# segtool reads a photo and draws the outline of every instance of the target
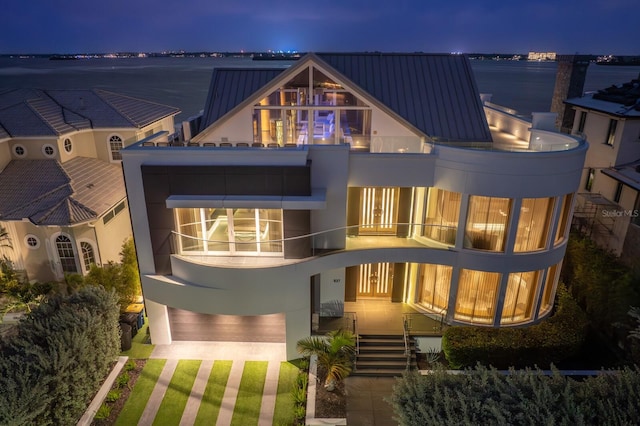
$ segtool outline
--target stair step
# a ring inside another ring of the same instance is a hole
[[[394,353],[392,352],[379,353],[375,352],[373,353],[361,353],[356,356],[358,360],[370,361],[377,360],[383,361],[388,360],[396,360],[398,359],[406,361],[406,356],[403,350],[403,352]],[[414,358],[416,356],[411,356]]]
[[[358,361],[356,365],[358,369],[373,368],[378,369],[378,368],[387,369],[393,369],[398,368],[402,369],[406,367],[407,363],[405,358],[405,360],[401,360],[395,361],[391,360],[387,361]]]
[[[360,342],[360,346],[368,346],[372,345],[387,346],[404,346],[404,340],[391,340],[371,339],[360,339],[359,344]]]
[[[400,377],[405,370],[403,369],[367,369],[365,370],[357,370],[351,373],[352,376],[377,377]]]

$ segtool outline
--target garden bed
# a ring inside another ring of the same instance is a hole
[[[110,409],[108,416],[102,419],[95,418],[91,424],[94,426],[109,426],[114,425],[128,398],[146,363],[147,359],[133,359],[128,361],[123,370],[115,381],[110,391],[120,391],[120,395],[115,401],[109,402],[107,401],[103,402],[103,406],[108,406]],[[128,379],[124,385],[124,379],[120,379],[124,374],[128,374]],[[130,364],[133,368],[126,366]]]

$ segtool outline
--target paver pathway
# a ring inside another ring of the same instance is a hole
[[[138,423],[139,426],[148,426],[152,424],[164,397],[165,393],[178,364],[178,359],[168,359],[158,379],[147,404]]]
[[[194,424],[200,405],[214,362],[213,360],[203,360],[197,375],[184,411],[181,419],[180,426],[190,426]]]
[[[258,426],[269,426],[273,424],[273,418],[275,407],[277,392],[280,367],[280,362],[270,361],[268,365],[263,394],[260,414]]]
[[[238,393],[244,367],[244,361],[234,361],[232,365],[229,377],[226,386],[225,392],[222,401],[217,421],[215,426],[229,426],[231,422]]]

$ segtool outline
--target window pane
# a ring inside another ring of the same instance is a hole
[[[283,235],[282,230],[282,210],[272,209],[260,209],[258,213],[259,215],[260,237],[260,252],[282,252],[282,239]]]
[[[91,265],[96,264],[94,252],[93,248],[90,243],[85,242],[81,242],[81,248],[84,266],[86,271],[90,271]]]
[[[553,305],[553,301],[555,292],[557,273],[560,263],[550,267],[548,270],[544,288],[542,300],[539,311],[539,317],[540,317],[549,312]]]
[[[532,251],[542,249],[545,247],[550,224],[550,220],[553,209],[553,198],[538,198],[534,199],[530,198],[522,200],[514,250],[516,252]]]
[[[256,209],[246,209],[233,209],[233,216],[232,233],[234,237],[235,246],[235,250],[239,252],[249,251],[250,252],[257,252],[257,243],[258,239],[257,230],[257,226]]]
[[[452,270],[451,266],[428,264],[421,264],[421,288],[419,296],[419,303],[427,308],[435,311],[438,313],[446,313],[448,305]]]
[[[206,250],[209,252],[229,252],[229,230],[227,209],[221,208],[203,208],[204,220],[204,224],[206,244]]]
[[[424,220],[421,235],[446,244],[454,245],[457,231],[461,198],[461,194],[440,189],[430,187],[425,208]]]
[[[495,251],[504,251],[504,244],[507,226],[511,209],[511,200],[507,198],[499,198],[480,196],[470,196],[469,205],[464,246],[466,248]]]
[[[75,260],[75,255],[73,251],[73,246],[69,238],[63,235],[61,235],[56,238],[56,244],[58,255],[61,265],[63,272],[68,273],[77,273],[77,266]]]
[[[501,319],[501,324],[505,324],[525,321],[532,319],[533,308],[535,303],[534,299],[539,275],[538,271],[514,273],[509,275]]]
[[[559,242],[565,238],[566,232],[569,225],[569,216],[571,209],[573,198],[573,194],[568,194],[563,197],[562,202],[559,220],[557,231],[555,239],[555,243]]]
[[[493,324],[495,313],[497,292],[501,277],[502,276],[498,273],[461,269],[456,302],[455,319],[474,323]]]
[[[177,210],[176,208],[178,221],[178,232],[182,251],[204,251],[202,230],[200,218],[200,209],[190,208],[181,208]]]

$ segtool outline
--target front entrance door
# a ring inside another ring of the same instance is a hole
[[[399,193],[399,188],[395,187],[371,187],[367,188],[362,188],[360,208],[359,235],[392,235],[396,233],[397,225],[397,216]]]
[[[376,263],[374,264],[363,264],[358,267],[358,297],[390,297],[393,280],[393,263]]]

